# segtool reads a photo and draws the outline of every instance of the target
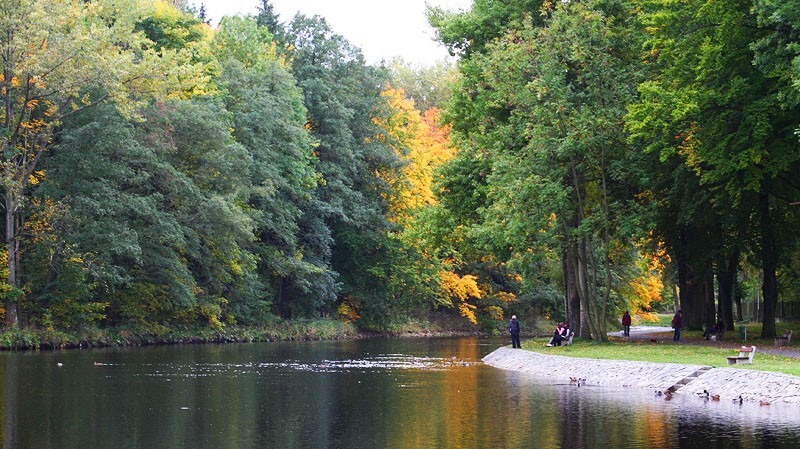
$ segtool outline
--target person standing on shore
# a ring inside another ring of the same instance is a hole
[[[680,333],[682,325],[682,313],[679,309],[675,314],[672,320],[672,327],[674,331],[673,341],[676,342],[680,341]]]
[[[512,343],[512,348],[521,348],[520,339],[519,334],[520,336],[520,325],[517,319],[516,315],[512,315],[512,317],[509,323],[509,331],[511,335]]]
[[[630,337],[630,328],[632,320],[628,310],[626,310],[622,316],[623,334],[624,337]]]

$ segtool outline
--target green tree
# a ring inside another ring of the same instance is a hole
[[[743,239],[759,258],[763,273],[764,321],[762,336],[770,339],[775,333],[774,311],[778,298],[776,271],[780,262],[786,258],[785,250],[792,247],[794,238],[784,234],[792,219],[787,204],[787,193],[797,189],[789,180],[800,159],[796,134],[796,102],[788,101],[794,93],[788,88],[786,75],[774,70],[777,65],[758,65],[771,54],[763,53],[760,60],[754,50],[782,33],[770,27],[760,26],[751,3],[722,2],[678,4],[655,1],[646,3],[645,22],[651,34],[648,44],[651,62],[656,69],[655,77],[640,87],[642,101],[633,107],[629,125],[635,137],[645,144],[647,150],[659,154],[662,160],[677,156],[708,191],[708,211],[715,206],[728,215],[751,218],[749,235]],[[697,226],[700,231],[684,235],[688,239],[701,241],[725,222],[702,211],[691,222],[715,221],[714,226]],[[779,52],[770,53],[786,65],[786,55]],[[691,262],[695,267],[710,264]]]
[[[234,318],[228,306],[243,303],[249,293],[261,300],[252,272],[255,268],[246,249],[253,237],[252,220],[237,204],[241,189],[247,185],[242,168],[248,164],[248,154],[231,138],[229,117],[219,105],[208,101],[178,101],[159,105],[141,111],[146,121],[129,123],[108,106],[85,111],[66,121],[55,152],[46,162],[49,177],[37,190],[39,196],[66,206],[68,211],[57,223],[58,235],[42,263],[49,261],[49,282],[37,282],[37,303],[47,307],[64,300],[56,294],[66,283],[61,268],[80,264],[83,280],[94,302],[108,305],[109,323],[145,325],[200,321],[215,327],[221,326],[223,315]],[[36,278],[35,270],[28,277]]]
[[[322,18],[297,15],[287,27],[287,42],[294,50],[292,54],[292,72],[304,94],[304,103],[308,111],[308,126],[314,138],[318,141],[316,167],[322,178],[313,196],[317,203],[316,230],[320,223],[325,223],[335,243],[330,249],[330,265],[339,276],[341,287],[339,298],[358,308],[373,308],[375,317],[379,317],[385,307],[388,296],[384,289],[387,283],[382,270],[372,270],[387,257],[388,199],[392,188],[381,174],[399,169],[398,157],[391,149],[376,139],[381,131],[372,119],[383,107],[381,94],[388,76],[383,70],[366,65],[361,52],[332,30]]]
[[[406,97],[414,101],[414,105],[417,110],[424,112],[432,108],[441,109],[445,107],[450,99],[452,91],[458,79],[458,71],[454,64],[441,61],[429,67],[420,67],[406,62],[399,58],[392,60],[390,67],[392,82],[394,86],[403,90]]]
[[[0,5],[0,32],[4,37],[0,44],[0,51],[4,56],[0,61],[0,98],[3,106],[0,116],[2,131],[2,176],[5,198],[5,236],[7,259],[7,283],[11,292],[20,292],[21,238],[20,229],[31,179],[52,144],[53,133],[65,117],[89,106],[111,99],[123,111],[130,114],[135,108],[136,102],[151,96],[196,89],[200,80],[197,68],[187,63],[191,56],[188,52],[165,50],[157,51],[152,42],[136,29],[137,24],[152,3],[138,1],[123,5],[111,0],[88,2],[76,0],[9,0]],[[6,321],[11,324],[17,323],[18,295],[10,294],[5,297]]]
[[[313,213],[316,203],[311,194],[317,186],[318,178],[314,165],[312,137],[306,127],[306,110],[303,104],[303,95],[292,76],[277,55],[270,35],[251,18],[225,17],[214,40],[216,55],[224,63],[220,85],[225,93],[224,101],[234,120],[234,136],[247,150],[253,162],[248,173],[252,188],[247,197],[247,204],[254,214],[257,225],[254,253],[258,256],[260,276],[268,283],[277,310],[286,315],[310,315],[335,299],[335,275],[327,264],[330,242],[329,231],[319,228]]]
[[[621,124],[627,103],[633,100],[638,76],[638,35],[633,13],[623,2],[557,4],[539,14],[507,21],[508,30],[481,47],[482,53],[473,52],[459,65],[465,78],[448,111],[461,153],[447,169],[443,202],[459,212],[463,223],[474,223],[468,232],[473,242],[481,242],[484,251],[524,272],[527,292],[553,290],[548,285],[562,276],[566,299],[566,311],[573,326],[585,326],[586,335],[604,341],[606,319],[620,299],[618,288],[626,273],[619,268],[630,262],[626,222],[626,160],[630,152]],[[497,24],[492,24],[486,32],[496,36]],[[452,170],[457,169],[461,176],[453,176]]]

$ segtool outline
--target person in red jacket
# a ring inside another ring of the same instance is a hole
[[[680,341],[680,336],[682,324],[682,311],[678,310],[675,314],[672,320],[671,324],[674,331],[673,341],[677,342]]]
[[[628,337],[630,337],[630,328],[632,320],[628,310],[626,310],[623,315],[622,318],[623,332],[623,336]]]

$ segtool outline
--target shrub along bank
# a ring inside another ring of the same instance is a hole
[[[0,350],[57,349],[120,346],[131,346],[165,344],[255,342],[306,340],[328,340],[356,338],[360,335],[355,325],[329,319],[303,320],[281,320],[259,327],[245,327],[229,326],[219,330],[207,328],[185,328],[181,329],[148,327],[149,328],[87,328],[72,332],[54,329],[14,327],[7,328],[0,332]]]

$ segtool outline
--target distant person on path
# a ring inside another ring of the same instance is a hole
[[[628,337],[630,337],[630,328],[632,320],[628,310],[626,310],[623,315],[622,318],[623,332],[623,336]]]
[[[680,335],[682,324],[682,313],[679,309],[675,314],[672,320],[671,324],[674,331],[673,341],[676,342],[680,341]]]
[[[521,348],[520,339],[519,334],[520,336],[520,326],[518,321],[516,315],[512,315],[512,317],[509,323],[509,331],[511,335],[512,343],[512,348]]]

